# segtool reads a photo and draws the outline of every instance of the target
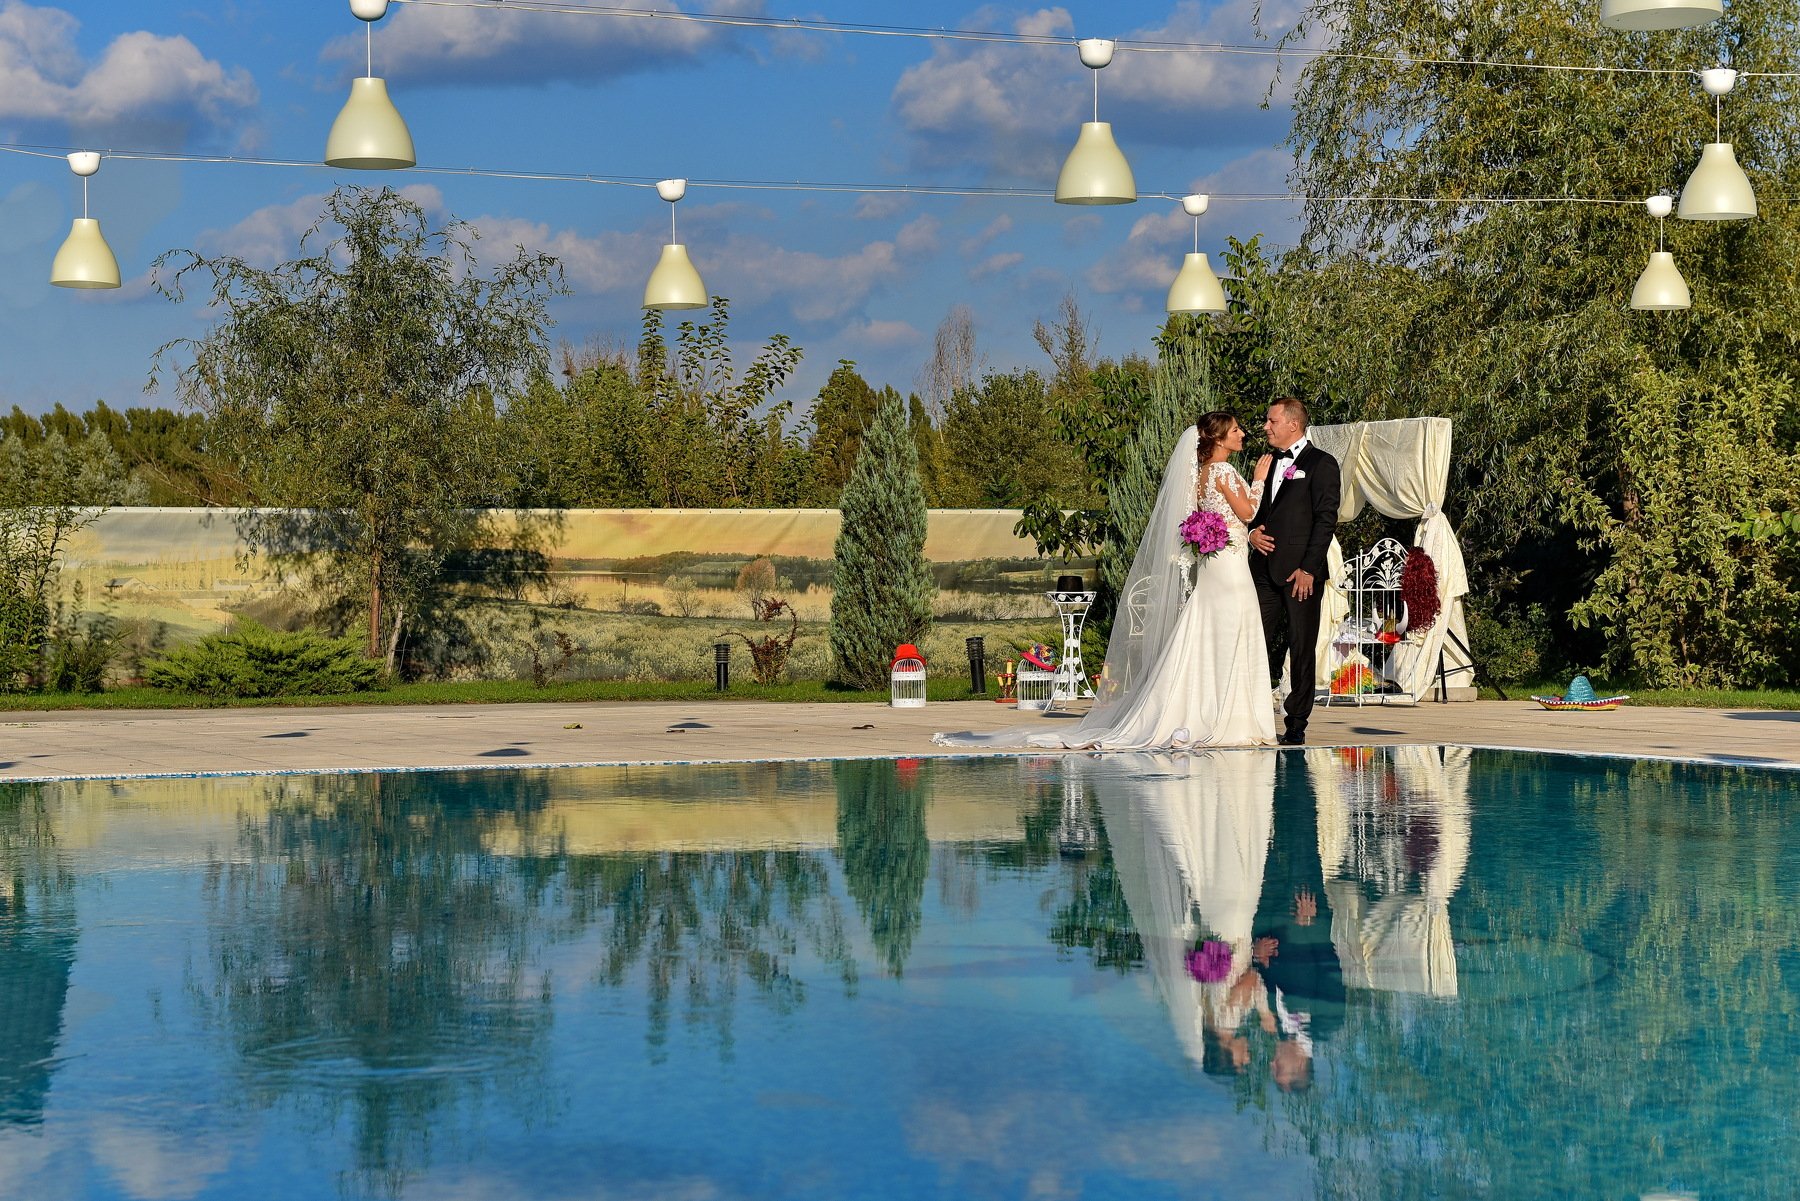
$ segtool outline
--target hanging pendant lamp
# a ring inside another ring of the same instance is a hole
[[[1622,31],[1655,31],[1697,27],[1719,18],[1723,13],[1723,0],[1602,0],[1600,20],[1605,27]]]
[[[88,216],[87,180],[100,168],[100,154],[93,152],[77,152],[67,156],[71,168],[83,181],[83,216],[75,219],[69,234],[54,256],[49,280],[55,286],[80,289],[115,289],[121,287],[121,276],[116,258],[102,235],[98,221]]]
[[[1731,91],[1738,72],[1729,68],[1713,68],[1701,72],[1703,88],[1715,98],[1715,141],[1703,147],[1700,161],[1682,189],[1676,215],[1685,220],[1736,220],[1754,218],[1759,212],[1751,182],[1736,160],[1733,145],[1723,142],[1720,130],[1722,97]]]
[[[416,165],[416,155],[410,133],[388,94],[385,80],[372,75],[372,24],[386,14],[389,0],[350,0],[351,13],[364,22],[367,38],[367,75],[352,81],[350,95],[329,131],[324,160],[328,166],[351,169],[377,170],[409,168]]]
[[[1664,194],[1648,197],[1645,203],[1648,210],[1658,220],[1658,249],[1651,254],[1649,262],[1634,286],[1629,306],[1636,311],[1681,311],[1691,307],[1690,290],[1674,263],[1673,256],[1663,248],[1663,219],[1671,212],[1672,199]]]
[[[1054,199],[1058,204],[1105,205],[1132,203],[1137,199],[1135,180],[1129,164],[1114,140],[1110,124],[1098,119],[1098,72],[1111,62],[1115,44],[1109,39],[1084,39],[1077,44],[1081,62],[1094,72],[1094,120],[1083,124],[1074,147],[1066,158],[1059,174]]]
[[[704,283],[688,256],[686,246],[676,241],[674,204],[685,196],[686,181],[682,179],[662,180],[656,185],[659,195],[671,205],[671,242],[663,247],[660,258],[647,283],[643,301],[643,308],[661,310],[680,310],[704,308],[709,304],[709,298]]]
[[[1198,251],[1198,219],[1207,209],[1210,198],[1202,193],[1185,196],[1182,202],[1184,211],[1194,219],[1194,251],[1185,256],[1183,265],[1167,294],[1166,309],[1169,313],[1203,313],[1222,314],[1228,311],[1228,304],[1221,282],[1211,268],[1208,255]]]

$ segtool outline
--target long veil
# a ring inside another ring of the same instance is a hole
[[[935,735],[933,741],[941,745],[981,747],[1077,746],[1104,740],[1100,733],[1114,727],[1138,697],[1176,626],[1187,597],[1190,563],[1179,536],[1181,522],[1194,510],[1198,484],[1198,430],[1190,425],[1177,441],[1164,472],[1158,494],[1119,597],[1094,704],[1080,722],[1072,726],[1043,723],[1008,728],[984,735],[967,732]]]

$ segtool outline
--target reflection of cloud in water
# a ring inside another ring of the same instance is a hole
[[[1000,1182],[1026,1182],[1028,1196],[1049,1198],[1085,1196],[1097,1169],[1108,1169],[1145,1182],[1166,1181],[1189,1189],[1202,1180],[1210,1186],[1209,1196],[1256,1196],[1262,1201],[1313,1197],[1310,1167],[1304,1161],[1273,1157],[1266,1149],[1266,1117],[1233,1113],[1220,1098],[1212,1102],[1220,1107],[1161,1122],[1121,1121],[1095,1111],[1079,1093],[1035,1090],[982,1099],[938,1097],[915,1106],[905,1120],[909,1151],[937,1163],[944,1195],[1001,1195]]]
[[[155,1127],[137,1122],[98,1120],[89,1127],[84,1138],[95,1160],[103,1166],[127,1195],[147,1201],[178,1201],[200,1195],[214,1178],[227,1169],[233,1157],[231,1149],[220,1137],[206,1137],[203,1124],[169,1120],[164,1114],[164,1124]]]

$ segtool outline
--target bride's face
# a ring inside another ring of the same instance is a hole
[[[1232,453],[1237,453],[1243,451],[1245,439],[1245,431],[1241,426],[1234,423],[1233,427],[1226,434],[1222,442],[1223,448]]]

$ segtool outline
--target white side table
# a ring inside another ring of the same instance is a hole
[[[1091,591],[1046,593],[1061,621],[1063,632],[1063,646],[1053,683],[1049,708],[1053,710],[1057,703],[1094,698],[1095,694],[1087,678],[1081,656],[1081,635],[1086,616],[1097,595]]]

